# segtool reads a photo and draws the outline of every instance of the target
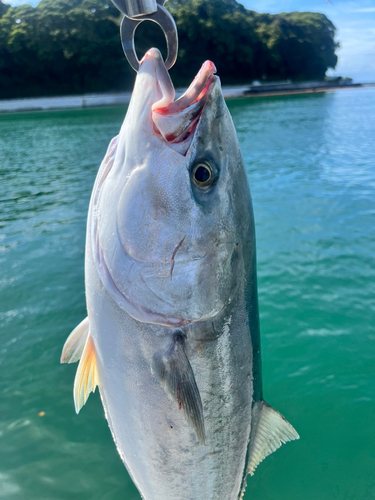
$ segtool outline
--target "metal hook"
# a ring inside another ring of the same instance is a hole
[[[168,71],[176,62],[178,50],[178,43],[177,28],[174,20],[172,16],[163,6],[165,0],[112,0],[116,7],[125,14],[121,24],[121,30],[120,28],[122,46],[126,57],[129,63],[135,71],[138,71],[140,64],[135,50],[134,39],[135,32],[139,24],[144,21],[153,21],[161,27],[164,33],[167,44],[167,56],[165,64]]]
[[[165,0],[112,0],[113,4],[125,15],[130,18],[138,17],[144,15],[153,13],[157,11],[157,4],[164,5]]]

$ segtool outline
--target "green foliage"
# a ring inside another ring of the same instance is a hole
[[[9,8],[0,20],[0,97],[67,94],[122,89],[131,85],[134,74],[124,58],[119,38],[120,13],[112,6],[111,1],[99,0],[42,0],[36,8],[26,5],[14,8]]]
[[[328,67],[334,68],[337,63],[337,57],[335,51],[338,45],[334,42],[335,27],[324,14],[292,12],[273,16],[265,15],[264,21],[258,25],[257,33],[268,50],[268,57],[264,62],[263,70],[265,75],[272,78],[278,77],[282,79],[289,78],[297,80],[323,79]]]
[[[10,6],[5,4],[0,0],[0,18],[5,14],[9,7]]]
[[[135,75],[123,55],[119,37],[120,14],[109,0],[42,0],[35,9],[29,5],[10,7],[0,0],[0,98],[40,95],[65,94],[131,89]],[[337,45],[334,40],[335,27],[323,14],[294,12],[276,15],[260,14],[247,10],[235,0],[169,0],[167,6],[175,18],[178,27],[180,48],[178,61],[171,74],[176,84],[183,85],[190,82],[204,60],[209,59],[213,60],[224,83],[248,82],[254,79],[272,80],[289,78],[297,80],[323,78],[328,67],[335,67],[337,60],[335,53]],[[136,44],[140,55],[151,46],[156,46],[165,50],[164,35],[154,23],[142,23],[136,33]]]
[[[209,59],[213,60],[218,69],[218,73],[224,82],[231,82],[245,80],[250,81],[258,76],[256,59],[259,52],[263,51],[259,37],[256,33],[256,25],[254,21],[254,15],[234,0],[192,0],[181,4],[169,1],[167,5],[174,16],[179,30],[180,48],[177,69],[180,77],[187,78],[191,75],[191,66],[197,71],[204,60]]]

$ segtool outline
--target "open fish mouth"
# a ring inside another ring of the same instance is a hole
[[[162,136],[172,148],[185,156],[191,143],[203,108],[212,87],[216,79],[216,66],[210,61],[206,61],[203,65],[191,84],[184,94],[178,100],[166,103],[164,99],[154,104],[152,108],[152,117],[155,133]]]

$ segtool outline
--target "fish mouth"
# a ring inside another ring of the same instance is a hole
[[[205,61],[191,84],[184,94],[176,100],[171,99],[174,94],[167,82],[173,87],[166,69],[160,66],[164,64],[161,58],[160,53],[157,49],[151,49],[145,56],[144,60],[152,59],[158,67],[154,74],[156,78],[163,97],[152,105],[152,119],[154,132],[165,140],[170,147],[185,156],[193,138],[199,119],[208,96],[217,78],[215,75],[216,71],[215,65],[209,60]]]

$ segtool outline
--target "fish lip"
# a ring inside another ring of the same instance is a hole
[[[214,74],[217,71],[215,65],[210,61],[206,61],[202,66],[200,70],[187,90],[180,98],[175,101],[168,101],[163,99],[155,103],[152,107],[152,118],[154,131],[156,135],[161,135],[166,142],[174,149],[185,156],[193,138],[196,129],[204,106],[217,78]]]
[[[175,97],[175,90],[168,72],[166,68],[161,54],[159,50],[155,48],[151,48],[146,53],[140,63],[140,67],[138,72],[139,76],[143,72],[149,75],[152,75],[152,81],[154,82],[154,86],[158,88],[159,98],[151,104],[151,110],[155,107],[164,107],[174,101]]]
[[[201,100],[208,94],[212,83],[215,78],[216,68],[213,62],[207,59],[203,64],[193,81],[183,95],[174,101],[165,106],[161,106],[159,102],[154,104],[152,108],[153,113],[165,115],[174,115],[179,113]]]

